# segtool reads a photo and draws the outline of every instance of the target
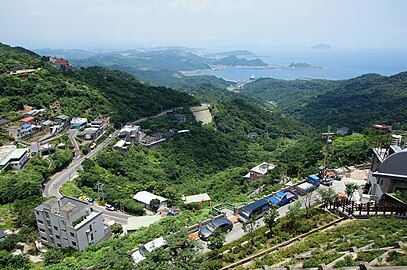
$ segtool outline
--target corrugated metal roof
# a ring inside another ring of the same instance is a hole
[[[183,200],[185,204],[200,202],[211,201],[211,200],[210,196],[206,193],[202,193],[204,194],[200,194],[189,196],[184,197]]]
[[[127,229],[128,231],[132,231],[140,229],[142,227],[147,227],[161,219],[161,216],[157,215],[153,215],[155,216],[143,216],[133,217],[129,217],[127,221]]]
[[[147,191],[140,191],[142,192],[138,192],[133,198],[134,199],[145,204],[150,204],[150,201],[153,199],[157,199],[161,202],[167,201],[167,199],[163,197],[153,194]]]

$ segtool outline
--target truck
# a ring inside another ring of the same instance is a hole
[[[296,193],[289,189],[285,189],[287,190],[281,190],[279,191],[269,198],[269,200],[270,204],[275,206],[279,207],[292,202],[293,201],[298,198],[298,195]]]
[[[319,177],[315,175],[309,175],[306,180],[302,181],[296,185],[294,187],[296,192],[300,195],[305,195],[318,188],[320,184]]]
[[[266,211],[270,208],[270,206],[267,200],[263,198],[242,207],[238,213],[238,219],[243,222],[246,222],[253,218],[257,219],[263,216]]]

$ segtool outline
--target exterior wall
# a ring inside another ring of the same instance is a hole
[[[250,180],[255,180],[259,179],[264,176],[264,174],[258,173],[251,171],[250,174]]]
[[[97,212],[94,217],[86,219],[74,227],[72,226],[72,222],[91,213],[90,208],[85,205],[65,211],[61,207],[59,210],[59,215],[54,213],[52,209],[59,208],[60,203],[66,203],[65,197],[58,202],[53,204],[47,204],[47,201],[42,205],[42,209],[37,207],[35,210],[35,214],[40,235],[42,241],[49,246],[56,248],[61,248],[70,247],[82,251],[90,244],[96,244],[102,241],[106,236],[103,221],[103,217],[101,212]]]

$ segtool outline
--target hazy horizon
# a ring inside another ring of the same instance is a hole
[[[205,0],[189,1],[185,0],[117,1],[106,0],[38,1],[19,0],[0,3],[0,28],[1,42],[15,46],[21,46],[31,49],[49,48],[84,49],[125,49],[174,45],[215,50],[246,49],[261,52],[275,50],[301,50],[320,43],[330,44],[334,50],[406,50],[407,38],[407,23],[404,13],[407,8],[407,2],[399,0],[385,1],[333,1],[311,0],[307,1],[293,0],[284,1],[276,0],[269,1],[263,0],[246,1],[242,0]]]

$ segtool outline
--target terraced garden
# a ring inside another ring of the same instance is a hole
[[[252,268],[258,268],[265,265],[273,267],[284,267],[290,265],[307,268],[314,267],[324,264],[331,267],[338,268],[357,265],[361,262],[368,262],[373,265],[407,265],[407,249],[405,246],[407,235],[407,221],[393,218],[374,218],[367,220],[353,220],[343,223],[335,228],[313,234],[298,242],[294,243],[286,248],[273,252],[254,261],[249,267]]]

